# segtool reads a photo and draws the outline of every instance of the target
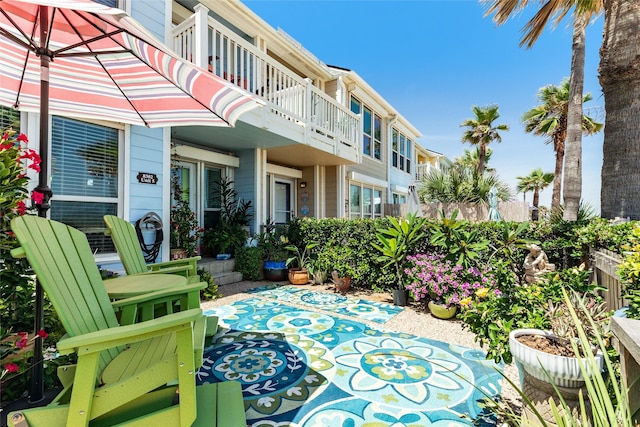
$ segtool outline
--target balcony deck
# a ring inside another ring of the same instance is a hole
[[[304,141],[297,141],[302,144],[339,157],[351,163],[359,162],[362,127],[360,117],[314,86],[310,80],[302,78],[282,64],[266,54],[210,16],[206,8],[198,7],[193,15],[174,28],[172,32],[175,52],[183,58],[252,93],[265,101],[265,108],[269,117],[269,122],[276,123],[285,121],[301,128]]]

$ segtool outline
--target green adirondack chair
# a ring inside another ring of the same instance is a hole
[[[151,264],[146,263],[137,235],[134,225],[127,221],[113,215],[106,215],[103,217],[107,227],[105,234],[110,235],[115,245],[127,275],[147,273],[168,273],[179,274],[187,276],[190,282],[199,281],[197,273],[197,261],[202,258],[198,256],[179,260],[175,260]]]
[[[11,252],[15,256],[26,256],[43,288],[54,307],[67,333],[56,345],[61,354],[77,353],[77,364],[58,368],[58,374],[64,388],[52,403],[44,407],[14,412],[8,415],[9,426],[111,426],[115,425],[156,426],[184,426],[199,425],[246,426],[241,386],[236,382],[226,382],[195,387],[195,373],[202,361],[205,319],[199,307],[136,324],[120,326],[104,286],[86,237],[82,232],[58,222],[33,216],[23,216],[12,220],[12,228],[21,246]],[[165,298],[164,292],[151,292],[147,294],[112,303],[119,306],[134,305],[155,298]]]
[[[188,283],[193,283],[200,282],[200,278],[197,273],[197,261],[202,258],[198,256],[181,260],[177,260],[152,264],[147,264],[144,257],[134,226],[129,222],[113,215],[105,215],[103,218],[107,227],[105,234],[110,235],[115,245],[127,275],[146,274],[152,274],[156,273],[167,274],[178,274],[188,277]],[[207,319],[207,337],[212,337],[217,331],[218,318],[210,315]],[[199,307],[199,298],[198,305],[191,304],[186,308],[194,308]]]

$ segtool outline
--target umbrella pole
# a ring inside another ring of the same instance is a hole
[[[50,206],[49,202],[52,192],[48,185],[49,141],[49,70],[50,54],[46,46],[48,39],[48,7],[40,6],[39,14],[40,18],[40,35],[41,47],[38,53],[40,57],[41,69],[40,96],[40,121],[39,119],[41,170],[39,177],[39,183],[35,190],[44,195],[42,203],[38,205],[38,216],[45,217]],[[44,397],[44,384],[43,377],[44,366],[43,362],[42,339],[35,339],[34,344],[34,353],[31,366],[30,403],[42,401]],[[44,308],[44,293],[40,283],[36,280],[34,329],[36,334],[43,328]]]

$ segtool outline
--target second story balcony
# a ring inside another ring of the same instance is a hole
[[[300,138],[291,138],[299,143],[336,156],[336,163],[358,163],[360,158],[360,142],[362,135],[362,125],[360,117],[312,84],[310,79],[303,78],[209,15],[207,8],[198,4],[193,15],[183,21],[173,29],[173,48],[182,57],[251,93],[265,101],[264,113],[269,116],[266,121],[273,124],[270,131],[278,133],[278,123],[302,131],[294,133]]]

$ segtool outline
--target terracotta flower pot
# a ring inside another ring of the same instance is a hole
[[[350,289],[350,281],[351,277],[343,277],[345,278],[340,278],[332,279],[333,282],[335,286],[335,290],[338,292],[345,292]]]
[[[295,268],[290,268],[288,275],[290,283],[296,285],[302,285],[308,283],[309,279],[309,275],[307,269]]]

